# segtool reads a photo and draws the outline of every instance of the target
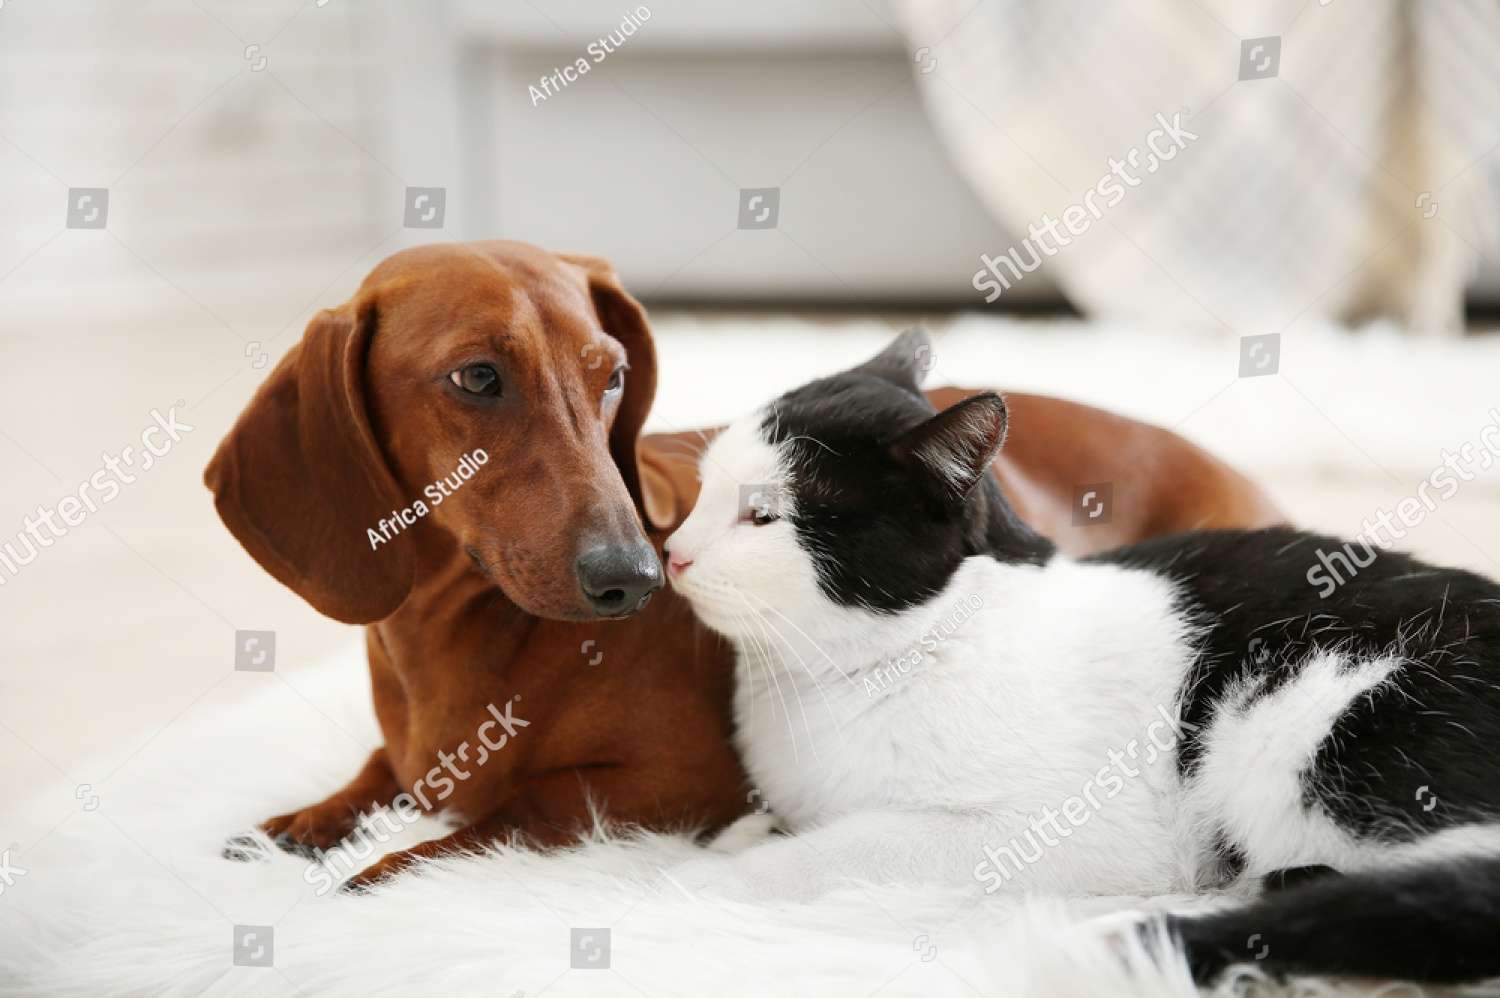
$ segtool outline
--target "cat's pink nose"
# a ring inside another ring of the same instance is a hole
[[[692,559],[683,559],[673,556],[668,556],[668,574],[673,577],[678,576],[694,563]]]

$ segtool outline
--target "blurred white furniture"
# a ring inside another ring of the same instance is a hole
[[[1079,0],[897,0],[913,45],[930,44],[940,71],[920,80],[947,146],[997,219],[1018,230],[1047,211],[1057,218],[1134,150],[1140,152],[1131,187],[1109,212],[1045,265],[1072,300],[1090,316],[1227,325],[1238,332],[1277,332],[1312,313],[1350,322],[1385,315],[1422,334],[1459,330],[1465,290],[1487,250],[1494,248],[1500,99],[1500,7],[1491,0],[1255,0],[1142,0],[1108,4]],[[1164,116],[1195,136],[1181,149],[1162,144],[1154,172],[1148,136]]]
[[[1282,323],[1304,305],[1344,319],[1391,313],[1423,328],[1451,327],[1489,236],[1484,153],[1500,136],[1484,114],[1500,84],[1480,54],[1500,17],[1480,0],[1319,5],[1300,16],[1301,1],[1143,0],[1106,9],[1090,2],[935,0],[780,0],[747,6],[727,0],[658,0],[622,48],[595,64],[588,46],[621,25],[629,0],[496,4],[475,0],[416,5],[389,0],[391,140],[399,162],[429,161],[467,234],[500,232],[554,245],[580,245],[614,258],[633,287],[660,298],[982,302],[971,283],[982,253],[1003,254],[1043,211],[1061,211],[1146,133],[1154,115],[1192,105],[1205,140],[1092,234],[1092,246],[1055,259],[1005,292],[1006,304],[1054,298],[1057,275],[1076,302],[1099,313],[1254,326]],[[1279,78],[1237,81],[1244,41],[1285,32]],[[737,229],[739,188],[781,188],[775,231]],[[588,73],[535,102],[528,88],[581,56]],[[922,93],[967,181],[960,181],[926,118]],[[1493,264],[1477,276],[1482,298],[1498,288]]]
[[[608,255],[633,289],[660,300],[976,301],[969,279],[979,253],[1005,242],[1005,236],[954,172],[926,120],[912,79],[918,72],[889,13],[875,0],[782,0],[746,5],[728,0],[646,0],[651,17],[621,47],[550,97],[534,104],[528,89],[619,27],[631,0],[496,4],[477,0],[428,4],[386,3],[385,31],[396,50],[385,91],[393,117],[384,141],[413,184],[449,186],[450,229],[471,237],[497,234]],[[777,226],[763,231],[738,229],[740,188],[781,188]],[[1046,298],[1054,292],[1039,278],[1027,294]]]

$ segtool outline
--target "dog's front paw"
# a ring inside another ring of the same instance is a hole
[[[365,894],[378,887],[388,885],[402,872],[416,865],[423,855],[411,850],[403,850],[386,855],[347,880],[339,888],[340,893],[354,895]]]
[[[265,838],[252,834],[240,834],[226,840],[221,850],[222,858],[236,862],[265,862],[271,857]]]
[[[333,849],[357,828],[359,814],[357,810],[337,801],[326,801],[304,809],[268,819],[259,827],[279,847],[285,851],[310,858],[319,850]]]

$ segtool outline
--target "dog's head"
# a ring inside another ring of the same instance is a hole
[[[349,303],[320,313],[254,396],[204,473],[224,523],[262,566],[328,616],[354,624],[381,620],[402,604],[422,567],[410,532],[443,529],[518,606],[535,615],[572,620],[629,614],[661,585],[661,567],[641,528],[642,497],[635,445],[655,391],[655,355],[644,313],[602,259],[552,254],[522,243],[423,246],[398,253],[376,267]]]

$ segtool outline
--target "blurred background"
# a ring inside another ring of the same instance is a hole
[[[933,382],[1038,390],[1100,404],[1175,429],[1251,472],[1299,523],[1348,535],[1404,498],[1500,415],[1495,185],[1500,164],[1500,7],[1488,0],[1049,0],[768,0],[751,6],[720,0],[425,0],[0,0],[0,544],[15,539],[39,504],[54,505],[172,406],[192,429],[149,473],[14,574],[0,572],[0,795],[59,780],[108,799],[110,780],[176,720],[271,683],[320,713],[298,676],[350,637],[263,574],[220,526],[199,477],[209,455],[252,391],[317,309],[341,303],[378,259],[420,242],[501,237],[607,256],[651,311],[663,360],[654,428],[677,429],[719,422],[803,379],[854,363],[907,325],[924,321],[938,337]],[[1500,473],[1485,465],[1402,542],[1436,559],[1500,575]],[[275,673],[235,672],[232,634],[242,628],[276,631]],[[0,842],[29,846],[76,812],[4,810]]]

